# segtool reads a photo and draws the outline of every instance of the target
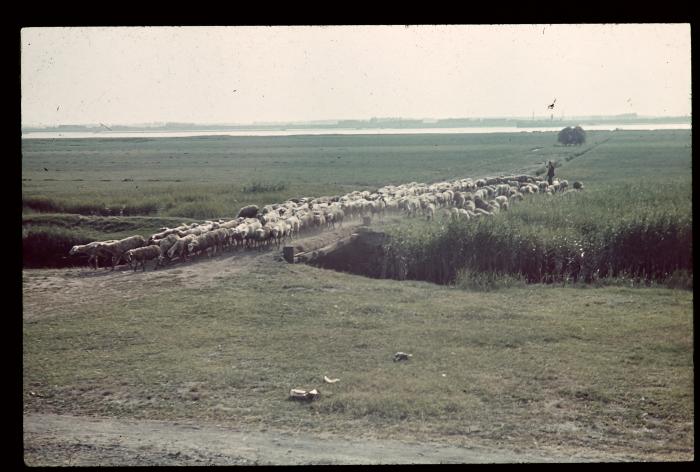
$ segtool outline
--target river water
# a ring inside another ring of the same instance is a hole
[[[268,130],[203,130],[189,131],[185,130],[169,131],[110,131],[106,130],[98,132],[61,131],[31,132],[22,133],[22,139],[110,138],[157,138],[211,136],[286,136],[309,135],[379,135],[402,134],[462,134],[485,133],[523,133],[560,131],[562,125],[550,127],[482,127],[442,128],[358,129],[290,129]],[[588,131],[609,130],[691,130],[693,125],[685,123],[643,123],[641,124],[619,124],[585,125],[584,129]]]

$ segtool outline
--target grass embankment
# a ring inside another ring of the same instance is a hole
[[[687,291],[611,287],[587,290],[536,286],[479,294],[426,283],[377,280],[281,262],[228,275],[213,287],[181,288],[165,273],[149,280],[148,287],[104,293],[98,305],[67,297],[59,300],[50,292],[32,294],[33,302],[51,301],[51,316],[24,321],[24,410],[126,418],[189,419],[246,427],[283,428],[298,434],[326,431],[352,436],[447,440],[462,443],[507,444],[509,448],[586,448],[641,457],[689,457],[693,452],[693,392],[692,293]],[[286,400],[290,388],[319,388],[321,399],[308,405]],[[410,362],[396,363],[391,360],[397,350],[414,354]],[[342,379],[335,385],[323,384],[323,375]]]
[[[691,184],[686,178],[672,181],[641,180],[631,183],[601,185],[594,191],[584,191],[554,196],[534,195],[512,205],[510,210],[494,217],[458,222],[444,220],[433,223],[422,221],[403,222],[389,229],[390,239],[386,249],[390,277],[414,279],[476,287],[498,284],[498,276],[505,276],[501,283],[595,282],[606,278],[629,279],[645,282],[667,282],[692,287],[693,262]]]

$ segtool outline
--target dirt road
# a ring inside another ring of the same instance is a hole
[[[62,465],[89,466],[198,465],[241,465],[360,464],[481,463],[562,462],[614,461],[626,459],[620,457],[614,458],[597,455],[584,455],[553,451],[518,451],[481,447],[463,448],[435,443],[408,443],[397,440],[374,440],[345,438],[276,431],[256,431],[231,429],[212,424],[133,420],[68,416],[48,414],[29,414],[24,417],[25,464],[29,465],[54,466]]]

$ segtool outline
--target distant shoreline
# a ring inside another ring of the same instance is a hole
[[[570,124],[558,124],[550,127],[537,126],[527,127],[505,126],[481,126],[446,128],[438,127],[416,128],[311,128],[244,130],[240,129],[230,130],[213,129],[177,130],[150,130],[98,131],[34,131],[22,132],[22,139],[116,139],[139,138],[160,138],[222,136],[254,137],[277,136],[362,135],[421,134],[461,134],[506,133],[555,132]],[[582,125],[586,131],[640,130],[692,130],[692,123],[608,123],[595,125]]]

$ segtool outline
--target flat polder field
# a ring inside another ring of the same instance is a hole
[[[463,448],[481,446],[554,458],[592,458],[596,460],[692,460],[694,456],[691,130],[588,132],[585,145],[569,147],[556,144],[556,133],[538,133],[102,139],[30,139],[22,142],[23,242],[23,393],[25,418],[49,414],[139,421],[158,420],[235,426],[250,431],[283,431],[293,434],[448,444]],[[233,218],[245,204],[265,205],[296,197],[330,196],[395,184],[519,173],[541,174],[547,160],[557,161],[557,178],[584,182],[583,191],[561,196],[534,195],[489,220],[462,223],[405,221],[387,229],[423,267],[433,259],[422,247],[441,247],[440,260],[460,276],[443,281],[374,279],[301,264],[287,264],[264,252],[227,259],[226,255],[145,272],[91,270],[65,258],[72,244],[155,233],[160,227],[213,218]],[[475,254],[489,250],[518,259],[525,247],[545,256],[583,243],[594,259],[619,268],[585,281],[551,277],[547,283],[529,283],[506,266],[479,279],[481,259],[446,257],[445,241],[453,241]],[[38,464],[80,464],[81,450],[64,447],[70,439],[25,437],[25,461]],[[319,388],[322,396],[311,404],[288,401],[290,388]],[[397,350],[414,354],[408,362],[392,362]],[[323,375],[341,379],[335,384],[323,383]]]

